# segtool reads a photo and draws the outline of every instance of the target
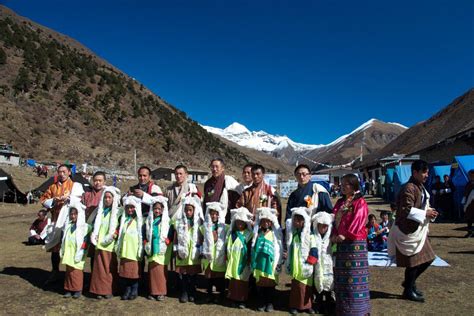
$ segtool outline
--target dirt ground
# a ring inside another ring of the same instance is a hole
[[[255,313],[256,304],[255,299],[251,299],[246,310],[231,309],[230,304],[218,305],[208,305],[200,303],[204,297],[204,284],[200,282],[200,293],[196,303],[179,304],[176,293],[171,292],[169,297],[163,302],[150,301],[146,299],[147,293],[146,285],[141,286],[140,297],[133,301],[121,301],[119,297],[104,301],[93,299],[85,290],[83,296],[77,300],[62,298],[63,291],[61,283],[45,288],[43,284],[50,270],[50,254],[45,252],[40,246],[27,246],[23,244],[26,239],[29,228],[40,205],[30,205],[26,206],[0,203],[0,297],[3,307],[0,314],[73,314],[82,313],[107,314],[134,314],[138,312],[170,314],[214,314],[218,315],[229,314]],[[400,315],[445,314],[456,315],[467,314],[474,309],[473,294],[474,290],[472,262],[474,258],[474,239],[464,239],[465,229],[463,224],[435,223],[430,226],[430,234],[431,242],[436,253],[450,264],[449,268],[430,267],[417,283],[418,287],[425,292],[426,303],[415,303],[401,299],[403,272],[402,268],[388,268],[370,267],[370,276],[372,315]],[[282,275],[275,299],[275,309],[278,314],[286,314],[289,293],[288,276]],[[29,186],[35,187],[45,181],[34,178],[33,174],[21,169],[10,169],[18,186],[23,190]],[[390,208],[382,200],[368,197],[368,201],[371,213],[379,214],[376,210]],[[85,280],[90,277],[89,261],[86,261]]]
[[[158,311],[164,314],[231,314],[252,313],[256,306],[255,300],[251,300],[247,309],[243,311],[233,309],[228,305],[207,305],[199,303],[199,296],[197,304],[179,304],[176,293],[172,293],[163,303],[146,300],[146,286],[142,287],[141,296],[133,302],[124,302],[117,297],[107,301],[98,301],[92,298],[86,293],[82,298],[75,300],[62,298],[62,284],[43,289],[43,283],[47,279],[50,268],[50,256],[39,246],[26,246],[22,242],[26,240],[28,228],[35,216],[38,205],[23,206],[8,204],[0,204],[0,248],[2,252],[0,259],[0,298],[3,304],[3,308],[0,314],[41,314],[110,313],[128,314],[140,312],[151,313]],[[464,224],[432,224],[431,229],[431,242],[437,254],[452,266],[448,268],[431,267],[418,281],[418,287],[424,291],[427,302],[423,304],[402,300],[400,295],[402,290],[400,285],[403,275],[403,269],[370,267],[370,280],[372,311],[373,315],[428,314],[442,314],[460,315],[473,310],[474,304],[472,299],[474,292],[472,261],[474,253],[473,239],[464,239]],[[287,275],[282,275],[275,300],[276,313],[286,313],[289,292]],[[372,211],[388,207],[378,199],[368,199]],[[89,266],[86,262],[85,276],[89,277]]]

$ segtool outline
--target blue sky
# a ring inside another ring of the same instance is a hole
[[[235,121],[242,123],[252,130],[263,130],[275,134],[286,134],[295,141],[314,144],[328,143],[372,118],[410,126],[429,117],[474,86],[474,1],[410,1],[265,1],[138,1],[100,1],[0,0],[5,5],[23,16],[78,40],[100,56],[139,81],[163,98],[202,124],[223,128]]]

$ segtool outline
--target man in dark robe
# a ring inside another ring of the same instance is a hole
[[[290,194],[287,205],[286,214],[285,218],[287,220],[291,218],[291,209],[297,207],[307,207],[312,208],[312,215],[318,212],[323,211],[330,213],[332,213],[332,205],[329,193],[323,186],[316,183],[311,183],[311,174],[309,166],[300,163],[295,169],[294,174],[298,183],[298,188]]]

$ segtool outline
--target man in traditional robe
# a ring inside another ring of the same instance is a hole
[[[229,200],[229,207],[227,208],[231,209],[236,208],[236,204],[242,194],[244,190],[252,185],[252,174],[251,169],[254,164],[252,163],[247,163],[242,169],[242,181],[235,189],[235,191],[230,191],[228,192]]]
[[[106,176],[104,171],[98,171],[94,173],[92,180],[92,190],[85,192],[82,197],[82,202],[86,207],[85,213],[86,217],[86,221],[89,223],[93,223],[94,218],[89,221],[89,218],[92,213],[98,206],[103,193],[103,190],[105,186]]]
[[[291,209],[297,207],[307,207],[312,209],[311,216],[318,212],[323,211],[330,213],[332,213],[332,205],[329,193],[322,185],[311,182],[311,174],[309,166],[301,164],[294,169],[294,174],[298,183],[298,188],[290,194],[287,205],[286,214],[286,220],[291,218]]]
[[[418,278],[429,266],[435,258],[435,255],[428,239],[428,228],[430,220],[434,220],[438,214],[436,210],[430,207],[429,202],[430,195],[423,185],[428,178],[429,169],[428,165],[425,161],[419,160],[413,163],[411,167],[412,175],[407,184],[403,186],[397,199],[397,210],[395,223],[392,227],[388,240],[388,252],[390,256],[396,256],[396,262],[398,267],[406,267],[405,274],[405,278],[402,284],[404,288],[403,297],[406,299],[418,302],[424,302],[423,293],[417,289],[415,282]]]
[[[142,205],[142,214],[143,218],[147,218],[150,207],[151,200],[151,196],[162,195],[162,192],[159,186],[154,183],[151,179],[151,169],[146,166],[141,166],[138,170],[138,184],[135,185],[129,188],[129,192],[125,196],[134,196],[142,200],[141,207]]]
[[[105,172],[101,171],[94,172],[92,179],[92,189],[84,193],[82,197],[82,204],[86,206],[85,214],[85,218],[87,223],[92,225],[94,224],[95,216],[90,216],[98,206],[104,190],[105,186],[106,176]],[[90,244],[88,250],[88,257],[91,258],[90,262],[91,272],[94,265],[94,260],[95,248],[93,244]]]
[[[196,195],[201,199],[201,194],[195,184],[187,182],[188,174],[188,170],[186,166],[182,165],[179,165],[174,168],[175,182],[167,188],[165,193],[168,200],[168,205],[169,215],[173,220],[182,206],[182,202],[186,196],[192,195]]]
[[[212,176],[206,182],[204,186],[204,195],[203,202],[204,208],[207,202],[217,202],[221,203],[223,209],[227,211],[230,205],[229,204],[229,191],[235,191],[236,187],[238,186],[238,182],[232,177],[225,174],[225,165],[223,159],[219,158],[216,158],[211,161],[210,167]],[[230,223],[230,212],[227,212],[226,223]]]
[[[242,207],[246,208],[255,216],[257,208],[263,207],[267,207],[271,208],[276,209],[278,208],[277,197],[275,196],[275,192],[272,186],[266,183],[264,179],[265,173],[265,169],[262,165],[256,164],[251,167],[252,181],[253,181],[252,185],[244,190],[236,205],[237,208]],[[276,215],[279,217],[279,214]]]
[[[239,196],[242,195],[243,191],[249,187],[252,186],[253,179],[252,178],[252,167],[255,165],[252,163],[247,163],[242,169],[242,182],[237,186],[235,190],[239,195]]]
[[[51,214],[51,225],[55,224],[59,216],[62,207],[68,203],[70,195],[73,189],[74,183],[71,178],[71,172],[68,165],[63,164],[58,167],[56,175],[53,182],[40,198],[40,202]],[[51,257],[52,273],[46,283],[47,284],[57,281],[59,274],[60,255],[59,254],[61,243],[53,247],[49,250],[51,253]]]

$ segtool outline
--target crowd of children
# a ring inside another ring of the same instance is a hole
[[[132,196],[123,197],[120,208],[120,192],[115,187],[106,187],[99,205],[86,223],[84,205],[78,200],[72,200],[60,212],[67,212],[62,231],[60,257],[67,270],[64,283],[65,297],[79,298],[83,289],[83,271],[89,246],[95,247],[89,291],[99,299],[109,299],[120,293],[122,301],[137,299],[140,281],[144,276],[144,265],[148,262],[148,299],[161,301],[167,296],[168,270],[172,267],[177,276],[180,303],[193,302],[196,298],[197,275],[202,272],[207,283],[206,303],[222,303],[226,297],[238,308],[244,309],[251,293],[258,298],[258,311],[274,311],[275,289],[284,266],[292,279],[289,306],[292,315],[302,310],[313,314],[327,304],[334,302],[333,265],[330,239],[333,215],[323,212],[317,213],[311,218],[309,209],[302,207],[292,209],[292,217],[286,221],[286,239],[279,223],[276,210],[268,207],[257,208],[255,215],[243,207],[231,210],[231,225],[225,223],[226,211],[219,202],[206,203],[204,215],[199,196],[187,196],[176,217],[172,220],[168,213],[167,198],[153,195],[148,203],[151,210],[145,219],[142,215],[142,200]]]

